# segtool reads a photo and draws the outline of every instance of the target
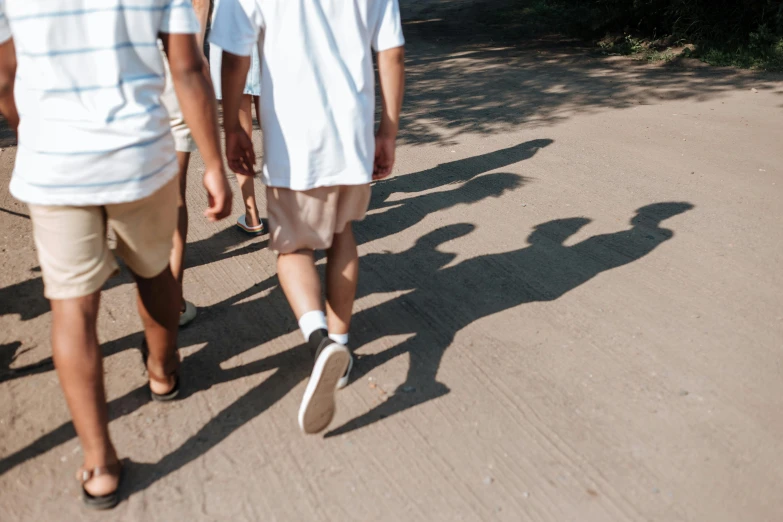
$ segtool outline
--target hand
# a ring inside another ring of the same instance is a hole
[[[232,171],[238,174],[248,176],[255,176],[255,153],[253,147],[252,139],[247,135],[243,129],[239,128],[232,131],[226,131],[226,153],[228,164]]]
[[[232,209],[232,192],[222,166],[219,168],[207,168],[203,178],[204,187],[206,188],[208,200],[208,207],[204,214],[211,221],[217,221],[229,216]]]
[[[381,133],[378,133],[375,139],[375,154],[372,180],[380,180],[386,178],[391,174],[395,160],[396,137]]]

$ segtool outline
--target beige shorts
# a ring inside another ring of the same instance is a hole
[[[165,70],[165,86],[164,91],[161,96],[161,102],[169,113],[171,130],[175,143],[175,150],[178,152],[195,152],[197,148],[192,136],[191,132],[184,119],[173,84],[171,73],[167,58],[161,47],[161,53]],[[158,43],[162,48],[162,43]]]
[[[129,203],[85,207],[29,205],[35,242],[44,283],[44,295],[50,299],[66,299],[86,296],[98,291],[119,268],[107,242],[107,225],[113,229],[117,237],[117,252],[133,272],[144,278],[155,277],[168,268],[173,233],[177,223],[178,180],[175,178],[149,197]]]
[[[370,184],[365,185],[321,187],[305,191],[296,191],[283,188],[267,187],[267,207],[270,235],[270,249],[282,254],[294,252],[301,249],[322,250],[327,249],[331,246],[334,235],[342,232],[349,222],[363,220],[368,208],[371,194]]]

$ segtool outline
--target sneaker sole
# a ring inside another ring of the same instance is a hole
[[[352,355],[350,356],[348,368],[345,373],[338,381],[337,385],[337,389],[342,389],[346,387],[350,381],[350,373],[352,370],[354,362]]]
[[[326,429],[333,417],[336,409],[335,400],[335,393],[338,381],[343,377],[350,362],[350,354],[347,348],[334,342],[322,351],[314,367],[301,404],[298,417],[300,427],[305,434],[316,434]]]

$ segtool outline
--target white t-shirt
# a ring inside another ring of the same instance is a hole
[[[17,55],[15,96],[20,118],[16,162],[10,189],[15,198],[32,204],[87,206],[135,201],[151,194],[177,175],[177,163],[167,110],[161,105],[160,96],[164,89],[164,66],[157,42],[159,33],[198,33],[199,24],[189,0],[0,0],[0,43],[13,37]]]
[[[254,45],[258,43],[261,56],[261,114],[264,142],[264,181],[269,186],[305,190],[321,186],[366,184],[371,181],[374,157],[375,82],[372,53],[402,46],[404,42],[397,0],[221,0],[214,18],[210,41],[232,54],[249,56]]]

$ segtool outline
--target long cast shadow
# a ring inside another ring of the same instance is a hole
[[[516,164],[531,158],[539,151],[553,143],[551,139],[537,139],[477,156],[441,164],[433,168],[379,182],[373,186],[371,209],[387,209],[383,212],[369,215],[356,229],[357,241],[361,244],[393,235],[412,227],[430,214],[460,204],[471,204],[490,197],[498,197],[507,191],[520,187],[530,180],[523,176],[509,173],[486,173]],[[189,243],[186,258],[186,268],[192,268],[260,251],[267,246],[268,240],[250,240],[234,227],[228,227],[205,239]],[[38,277],[0,289],[0,315],[17,313],[23,321],[33,319],[49,311],[49,303],[43,296],[43,281]],[[0,366],[0,382],[53,370],[53,365],[50,357],[33,364],[21,367]],[[133,282],[126,269],[120,275],[110,279],[105,286],[106,290]],[[393,202],[387,200],[394,194],[417,194],[453,184],[454,189],[417,195]]]
[[[662,221],[693,208],[689,203],[671,203],[650,205],[639,210],[630,229],[592,237],[569,248],[562,243],[590,221],[584,218],[562,219],[539,225],[530,237],[530,246],[509,252],[478,257],[444,269],[456,256],[436,249],[439,245],[470,233],[476,227],[468,224],[451,225],[425,235],[409,250],[400,254],[374,254],[364,257],[360,294],[405,290],[413,292],[355,315],[355,337],[360,344],[370,342],[380,335],[413,334],[412,338],[381,353],[359,358],[352,376],[354,380],[361,378],[374,368],[403,353],[410,355],[410,365],[406,381],[385,403],[328,433],[328,437],[346,433],[448,393],[448,387],[436,379],[442,357],[458,331],[476,320],[533,301],[554,300],[603,272],[638,260],[672,237],[674,232],[659,226]],[[132,464],[126,497],[147,488],[163,477],[178,470],[221,442],[231,433],[257,416],[307,378],[309,366],[305,348],[301,346],[275,356],[274,363],[267,359],[251,364],[255,370],[277,368],[271,376],[219,413],[178,448],[155,464]],[[400,276],[401,263],[413,268]],[[464,305],[455,308],[457,301]]]
[[[358,379],[377,366],[405,353],[411,358],[406,380],[388,400],[357,418],[331,431],[327,436],[339,435],[368,425],[378,420],[448,393],[448,387],[437,380],[437,372],[443,356],[458,332],[475,321],[529,302],[552,301],[604,272],[633,262],[647,255],[674,235],[671,230],[661,227],[661,222],[693,208],[690,203],[668,202],[645,206],[637,211],[629,229],[591,237],[572,246],[563,245],[566,240],[591,221],[585,218],[561,219],[538,225],[528,239],[529,246],[508,252],[475,257],[448,268],[442,268],[453,259],[453,255],[440,252],[438,246],[469,231],[468,225],[454,225],[425,235],[408,251],[397,254],[375,254],[367,256],[362,265],[373,271],[360,288],[361,293],[410,291],[402,296],[357,314],[354,319],[357,341],[363,344],[376,339],[378,335],[413,335],[407,341],[380,353],[359,358],[352,379]],[[401,271],[400,266],[412,266],[415,270]]]
[[[274,375],[257,386],[257,392],[250,392],[202,430],[200,435],[175,452],[178,458],[167,457],[164,464],[171,471],[198,456],[197,447],[202,447],[214,437],[205,435],[224,432],[214,424],[223,421],[236,427],[253,419],[269,406],[266,397],[283,396],[307,376],[309,365],[300,347],[256,362],[226,370],[221,368],[222,362],[298,328],[274,276],[200,312],[199,321],[180,332],[180,346],[205,345],[183,361],[184,394],[189,395],[205,391],[217,384],[278,368]],[[390,204],[385,212],[368,216],[365,221],[356,225],[356,238],[363,243],[405,230],[430,214],[458,204],[472,204],[489,197],[497,197],[524,184],[527,179],[517,174],[488,172],[523,161],[550,144],[552,140],[535,140],[472,158],[445,163],[431,169],[399,178],[412,180],[409,184],[391,180],[377,188],[372,208],[380,208],[392,193],[418,194]],[[67,422],[10,455],[0,459],[0,475],[20,464],[72,439],[75,435],[72,424]],[[229,250],[235,244],[236,232],[227,228],[207,239],[190,244],[188,253],[192,266],[208,262],[210,258],[225,259],[238,253]],[[131,413],[148,402],[147,386],[141,386],[109,403],[110,419],[115,420]],[[135,333],[102,345],[105,357],[140,346],[142,333]],[[53,369],[50,357],[34,365],[0,373],[0,382]],[[266,242],[253,242],[238,248],[239,252],[248,253],[262,247]],[[425,191],[453,184],[453,189],[429,193]],[[40,279],[32,279],[20,285],[40,285]],[[14,343],[5,353],[12,354],[18,345]],[[267,291],[267,297],[252,299],[258,294]],[[255,396],[262,391],[265,398],[260,400]],[[0,294],[8,295],[9,289],[2,289]],[[112,284],[123,284],[121,279]],[[9,291],[20,292],[19,287]]]
[[[627,230],[595,236],[569,247],[562,243],[589,222],[586,218],[561,219],[539,225],[529,238],[529,246],[510,252],[480,256],[444,269],[455,257],[436,248],[449,240],[471,233],[473,225],[452,225],[423,236],[410,250],[399,254],[373,254],[365,257],[360,295],[382,292],[411,290],[408,294],[355,315],[356,341],[368,344],[380,335],[413,334],[408,340],[381,353],[358,358],[352,379],[359,379],[369,371],[403,353],[411,356],[407,380],[386,402],[327,434],[331,436],[351,431],[448,393],[448,387],[436,379],[441,359],[459,330],[479,319],[529,302],[554,300],[605,271],[636,261],[673,237],[673,231],[660,227],[662,221],[693,208],[689,203],[660,203],[640,209]],[[258,416],[306,378],[310,364],[302,345],[250,364],[226,370],[220,368],[221,361],[295,329],[281,291],[272,277],[259,288],[252,288],[213,308],[202,330],[183,333],[183,344],[206,342],[205,346],[183,362],[187,373],[186,390],[188,394],[204,391],[218,383],[274,369],[274,373],[214,417],[182,445],[155,464],[132,464],[127,495],[140,491],[192,461],[222,441],[235,430]],[[69,422],[27,448],[0,461],[0,473],[75,436]],[[143,386],[110,404],[114,419],[145,403]],[[120,350],[141,340],[137,334],[111,344],[109,350]],[[256,292],[272,289],[265,298],[249,300]],[[260,325],[256,319],[263,312],[269,320]],[[225,348],[225,339],[231,339],[231,354]],[[400,272],[403,263],[412,270]]]

